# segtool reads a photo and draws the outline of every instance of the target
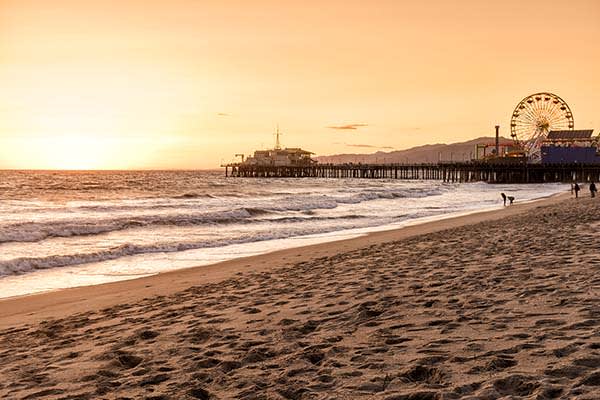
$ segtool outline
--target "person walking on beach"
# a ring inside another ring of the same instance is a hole
[[[505,193],[501,193],[501,196],[503,200],[504,206],[506,206],[507,196],[506,197]]]
[[[574,183],[574,187],[575,197],[578,198],[578,194],[580,190],[580,188],[578,184],[576,183]]]
[[[592,198],[594,198],[597,191],[597,190],[596,186],[594,182],[591,182],[589,186],[590,193]]]

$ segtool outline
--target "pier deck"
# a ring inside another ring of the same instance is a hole
[[[562,164],[543,164],[463,162],[461,163],[415,164],[317,164],[309,166],[265,166],[236,163],[224,165],[226,176],[235,177],[282,178],[354,178],[373,179],[440,180],[447,182],[473,182],[480,181],[492,183],[530,183],[587,181],[600,182],[600,164],[580,164],[576,163]]]

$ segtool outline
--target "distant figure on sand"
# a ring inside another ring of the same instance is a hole
[[[597,191],[597,190],[596,186],[594,182],[591,182],[589,186],[590,193],[592,198],[594,198]]]
[[[509,204],[512,205],[514,200],[514,197],[512,196],[508,196],[504,193],[501,193],[501,196],[503,200],[504,206],[506,206],[507,199],[509,200]]]
[[[574,183],[574,187],[575,197],[578,198],[578,194],[580,190],[580,188],[578,184],[576,183]]]

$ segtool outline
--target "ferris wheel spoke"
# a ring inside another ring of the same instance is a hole
[[[528,116],[529,116],[532,123],[537,123],[538,117],[538,111],[532,106],[530,106],[527,111]]]
[[[517,124],[517,128],[518,127],[522,129],[526,129],[528,130],[535,129],[536,123],[535,125],[534,121],[528,120],[516,120]]]
[[[527,101],[523,101],[516,107],[518,108],[514,111],[517,111],[521,113],[528,114],[529,112],[529,103],[525,102]]]
[[[558,115],[559,116],[555,116],[550,120],[550,124],[553,128],[562,127],[567,127],[568,125],[568,119],[566,119]]]
[[[567,117],[567,113],[563,112],[561,111],[563,110],[560,110],[553,114],[551,119],[550,119],[552,126],[557,125],[555,126],[561,125],[568,127],[572,119]]]
[[[559,103],[555,104],[552,105],[551,113],[553,116],[554,117],[561,118],[562,114],[563,116],[564,114],[563,110],[560,109],[561,105],[560,101]]]
[[[523,135],[524,133],[531,132],[534,130],[535,130],[535,125],[531,124],[527,123],[529,124],[517,124],[517,126],[515,128],[515,132],[519,135]],[[521,137],[521,138],[525,139],[522,137]]]
[[[553,114],[559,111],[560,111],[560,104],[562,103],[558,102],[557,103],[553,102],[556,100],[552,100],[550,106],[550,112]]]
[[[546,109],[549,113],[553,105],[553,99],[552,97],[547,95],[543,95],[543,100],[545,111]]]
[[[554,111],[553,113],[549,114],[548,119],[550,122],[554,122],[563,119],[563,118],[560,112]]]
[[[519,122],[523,124],[529,124],[534,125],[535,123],[534,119],[531,116],[527,115],[520,115],[520,116],[515,118],[515,121]]]
[[[551,106],[549,108],[550,114],[553,114],[560,113],[560,107],[562,106],[562,102],[555,96],[550,96],[551,98],[549,106]]]
[[[527,106],[526,106],[520,111],[520,115],[526,116],[530,119],[533,119],[532,109]]]
[[[524,109],[523,107],[523,112],[527,115],[532,116],[533,107],[532,107],[531,103],[525,102],[524,104],[523,102]]]
[[[536,108],[539,114],[544,114],[546,111],[545,104],[543,98],[542,98],[538,101],[536,101]]]
[[[518,117],[513,119],[513,122],[517,124],[517,126],[533,126],[535,125],[535,121],[531,115],[527,114],[522,114]]]
[[[547,104],[550,102],[544,100],[542,107],[544,116],[545,117],[549,119],[551,114],[550,104]]]
[[[535,124],[531,117],[525,114],[521,114],[517,117],[513,117],[513,119],[511,123],[511,128],[514,123],[513,131],[524,127],[533,127]]]

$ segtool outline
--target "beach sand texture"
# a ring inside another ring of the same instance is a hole
[[[330,255],[315,258],[310,254],[275,268],[232,272],[230,277],[139,300],[124,293],[118,304],[60,315],[39,322],[22,313],[22,322],[0,330],[0,398],[103,399],[212,399],[343,399],[366,398],[405,400],[450,399],[600,399],[600,202],[595,199],[568,199],[549,205],[530,206],[519,213],[503,210],[494,219],[392,241],[367,242],[363,247],[329,243]],[[132,290],[148,280],[128,282]]]

